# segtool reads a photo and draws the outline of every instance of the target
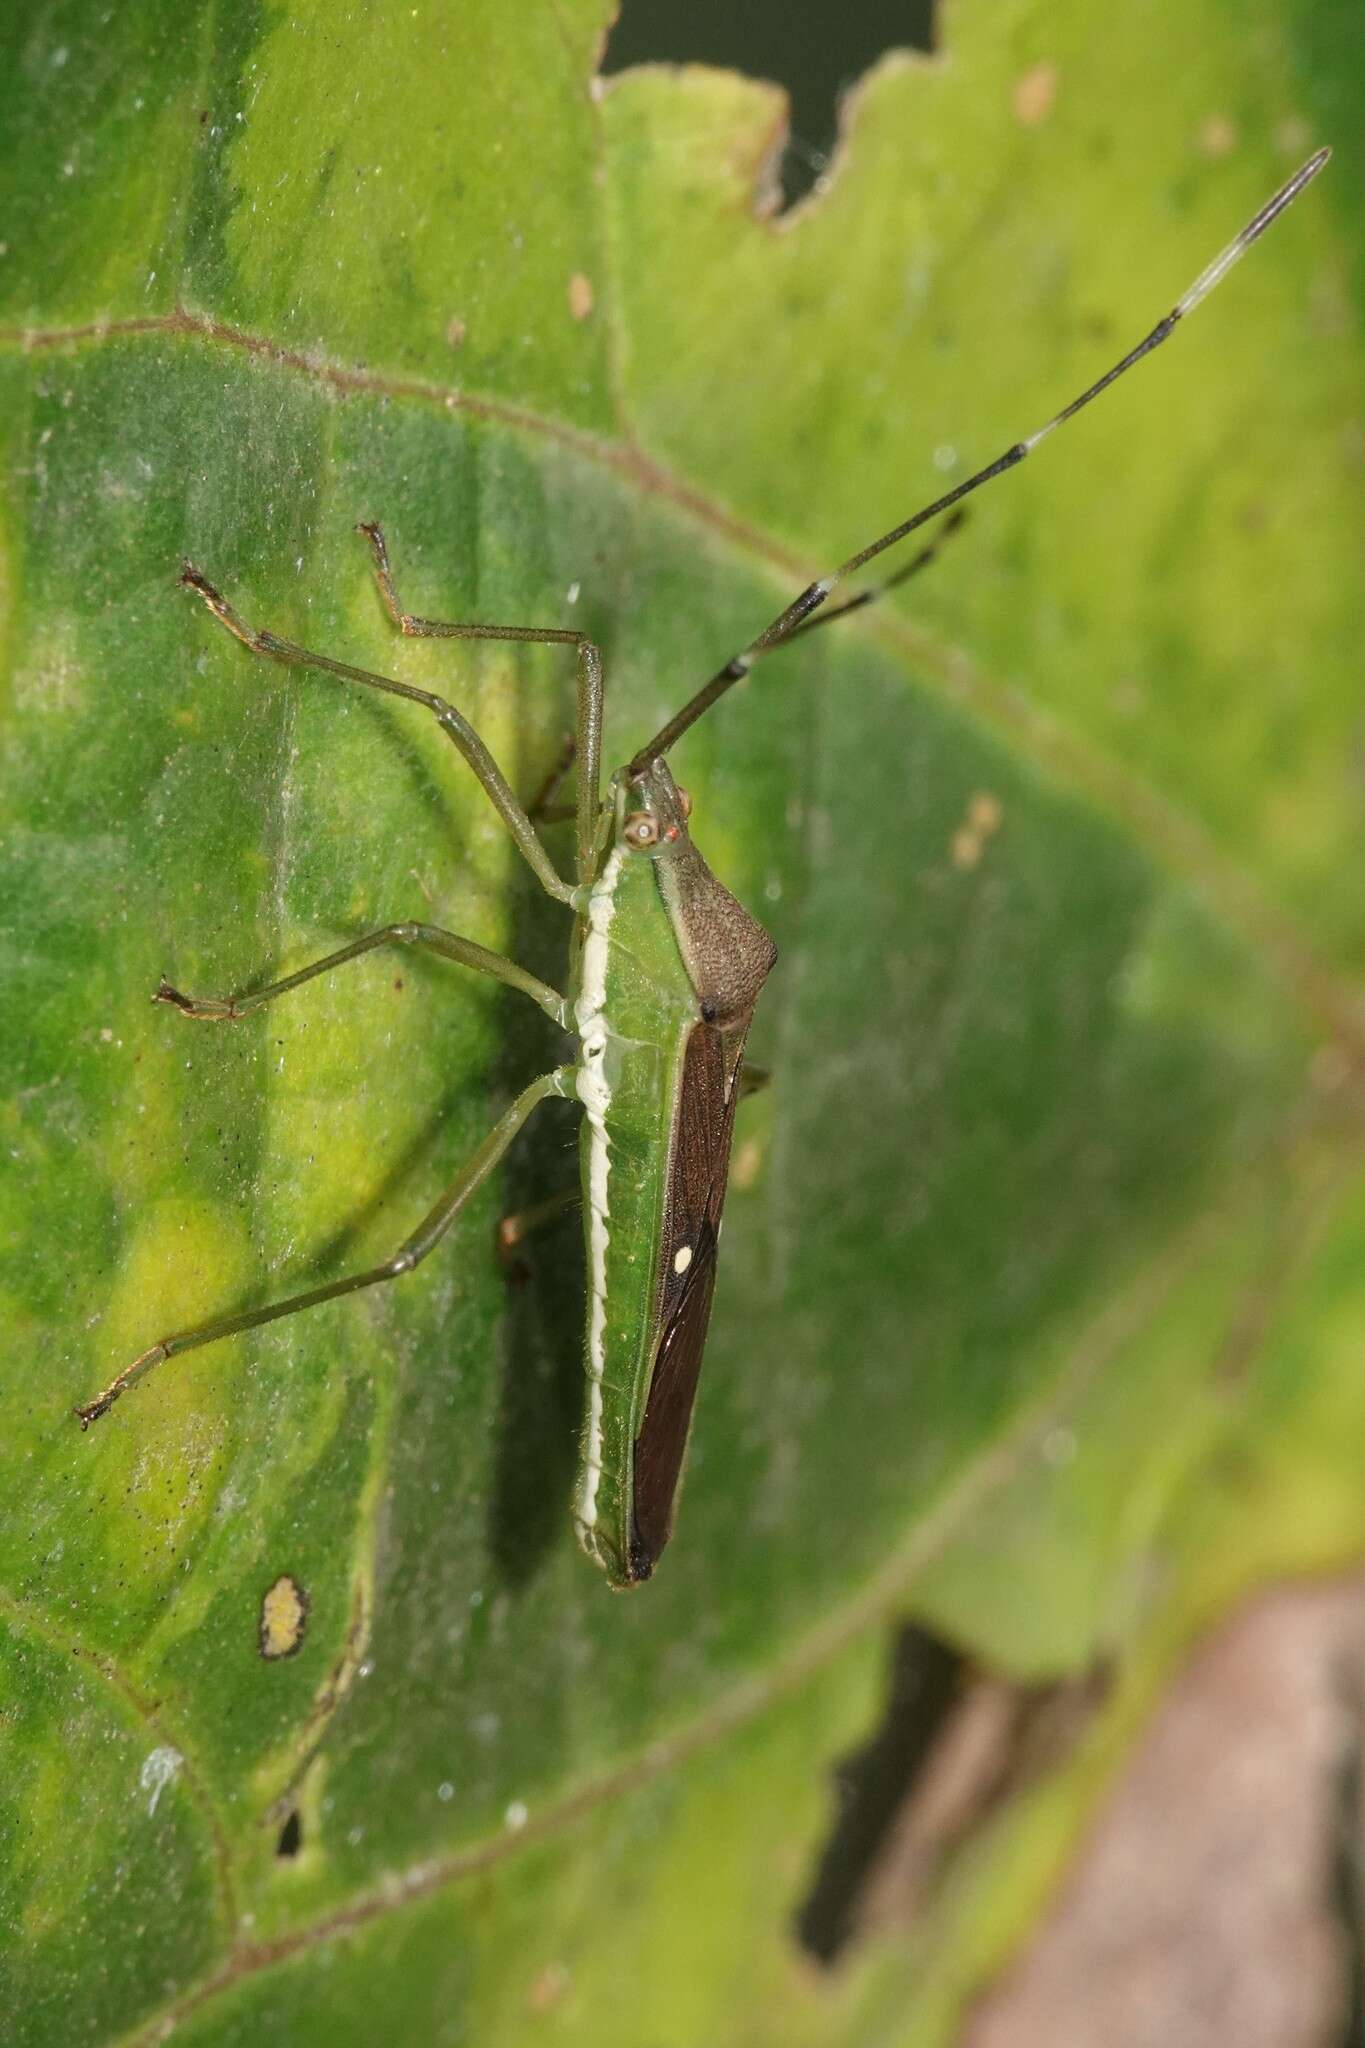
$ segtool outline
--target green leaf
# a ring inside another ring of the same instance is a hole
[[[1346,0],[1164,1],[1138,14],[959,0],[933,60],[889,57],[857,91],[829,188],[780,222],[760,207],[782,109],[774,91],[721,73],[645,71],[593,86],[608,1],[353,10],[43,0],[0,25],[3,755],[0,789],[0,1326],[4,1327],[2,1980],[14,2043],[141,2041],[372,2040],[935,2041],[1028,1917],[1182,1643],[1249,1584],[1359,1552],[1362,1288],[1359,693],[1365,48]],[[545,779],[572,719],[573,679],[559,650],[399,643],[379,607],[355,520],[383,519],[407,607],[428,616],[582,626],[606,653],[609,760],[618,761],[804,581],[1038,424],[1133,341],[1318,140],[1337,145],[1331,169],[1172,345],[988,495],[942,561],[885,609],[776,657],[678,748],[702,848],[782,949],[753,1042],[774,1086],[741,1107],[725,1259],[678,1536],[648,1590],[613,1599],[575,1551],[565,1514],[581,1403],[582,1260],[573,1219],[542,1234],[510,1289],[491,1252],[495,1220],[573,1184],[574,1113],[550,1107],[421,1275],[165,1364],[84,1437],[69,1412],[166,1329],[358,1270],[393,1249],[558,1040],[533,1008],[438,961],[376,954],[234,1026],[195,1026],[147,1001],[161,974],[200,995],[250,987],[397,917],[425,916],[561,979],[567,933],[438,730],[414,709],[251,658],[175,582],[188,554],[253,623],[456,699],[527,795]],[[887,1623],[910,1608],[1017,1679],[1117,1671],[1092,1741],[975,1835],[917,1928],[872,1934],[820,1985],[792,1933],[833,1821],[828,1772],[880,1717]],[[261,1655],[263,1604],[284,1577],[307,1604],[296,1654]]]

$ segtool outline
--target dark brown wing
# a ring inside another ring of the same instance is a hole
[[[650,1577],[671,1534],[674,1506],[688,1440],[711,1309],[716,1267],[714,1236],[710,1238],[692,1269],[695,1274],[665,1329],[657,1353],[645,1417],[634,1451],[633,1508],[629,1568],[633,1581]]]
[[[671,1534],[674,1507],[685,1455],[711,1309],[720,1223],[725,1196],[738,1086],[727,1087],[727,1076],[735,1076],[749,1017],[725,1030],[704,1020],[693,1026],[684,1059],[661,1238],[656,1323],[660,1332],[645,1412],[634,1446],[630,1575],[635,1580],[649,1578]]]

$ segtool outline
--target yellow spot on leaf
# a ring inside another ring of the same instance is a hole
[[[213,1507],[226,1449],[227,1415],[233,1400],[233,1348],[206,1348],[152,1367],[90,1434],[103,1492],[116,1503],[103,1527],[107,1572],[137,1594],[175,1579]],[[226,1206],[200,1201],[167,1200],[147,1204],[125,1251],[88,1364],[89,1384],[81,1390],[83,1399],[164,1334],[240,1305],[251,1264],[239,1221]]]

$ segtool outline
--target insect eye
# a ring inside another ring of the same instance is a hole
[[[646,847],[656,844],[659,837],[658,819],[650,812],[640,811],[629,815],[624,822],[623,836],[631,846]]]
[[[692,799],[688,790],[679,785],[677,792],[680,808],[684,818],[689,818],[692,812],[693,806]]]

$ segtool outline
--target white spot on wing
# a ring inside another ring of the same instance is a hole
[[[675,1274],[680,1276],[686,1273],[692,1263],[693,1255],[692,1249],[685,1245],[678,1249],[674,1257],[673,1266]]]

